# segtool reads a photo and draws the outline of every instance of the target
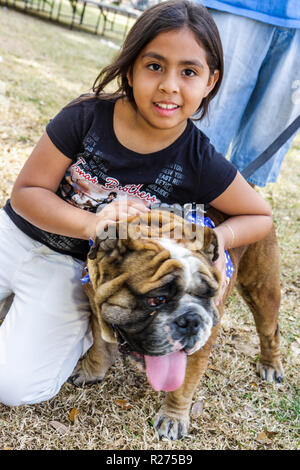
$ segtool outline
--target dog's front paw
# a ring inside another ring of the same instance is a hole
[[[168,412],[162,409],[155,415],[154,420],[154,426],[157,432],[160,439],[164,438],[171,440],[175,440],[179,439],[188,434],[189,424],[189,420],[188,416],[180,416],[173,412]]]
[[[73,372],[71,376],[69,377],[68,382],[74,385],[75,386],[80,387],[86,385],[92,385],[96,383],[100,382],[104,379],[105,371],[103,374],[99,375],[94,375],[90,372],[84,367],[84,360],[80,361],[79,361]]]
[[[280,360],[279,360],[275,363],[271,365],[269,364],[264,364],[262,360],[257,363],[257,371],[260,377],[270,383],[275,382],[281,383],[282,382],[284,377],[284,373]]]

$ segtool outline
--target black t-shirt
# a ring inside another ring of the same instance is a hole
[[[147,154],[140,154],[126,148],[118,141],[113,128],[114,100],[105,100],[94,97],[73,102],[60,111],[57,116],[48,123],[46,131],[53,144],[66,156],[70,159],[70,165],[57,190],[57,195],[69,203],[84,210],[97,212],[111,201],[127,197],[146,202],[148,205],[159,202],[178,203],[182,205],[189,202],[208,203],[224,192],[236,175],[237,169],[214,149],[205,135],[189,120],[184,131],[174,143],[162,150]],[[59,252],[69,254],[80,259],[85,259],[89,248],[88,241],[50,233],[36,227],[15,213],[8,200],[5,210],[17,226],[28,235]]]

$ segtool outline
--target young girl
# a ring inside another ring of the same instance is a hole
[[[0,329],[0,402],[9,405],[37,403],[53,397],[71,374],[78,360],[91,345],[91,335],[88,329],[89,307],[80,282],[82,266],[89,248],[88,240],[113,221],[116,213],[120,219],[149,210],[151,203],[162,202],[184,204],[188,202],[207,203],[232,217],[216,228],[221,254],[216,265],[224,277],[225,249],[258,241],[266,235],[272,224],[270,208],[224,157],[217,153],[203,133],[196,128],[191,119],[197,112],[201,119],[207,113],[208,105],[220,86],[223,73],[222,49],[217,29],[206,9],[186,0],[171,0],[148,9],[139,18],[129,34],[118,58],[101,72],[95,82],[92,96],[81,97],[63,109],[50,123],[16,181],[10,200],[0,214],[1,271],[0,276],[0,298],[3,302],[13,293],[15,298]],[[104,93],[104,87],[117,79],[119,88],[115,93]]]

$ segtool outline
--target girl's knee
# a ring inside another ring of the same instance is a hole
[[[10,370],[6,369],[0,365],[0,403],[1,403],[7,406],[18,406],[26,404],[36,404],[48,400],[57,394],[60,388],[57,383],[53,383],[53,381],[49,381],[48,383],[42,383],[37,380],[33,381],[31,376],[25,377],[20,374],[15,374]]]
[[[27,394],[26,388],[22,382],[22,379],[18,378],[16,379],[11,373],[3,374],[0,370],[0,403],[1,403],[7,406],[17,406],[27,403],[24,399]]]

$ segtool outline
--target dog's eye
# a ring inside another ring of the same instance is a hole
[[[166,301],[166,296],[159,296],[155,297],[149,298],[147,300],[149,306],[152,307],[156,307],[160,305],[165,303]]]
[[[201,282],[194,287],[192,293],[197,297],[207,299],[215,296],[216,290],[210,285],[206,282],[202,280],[201,281]]]

